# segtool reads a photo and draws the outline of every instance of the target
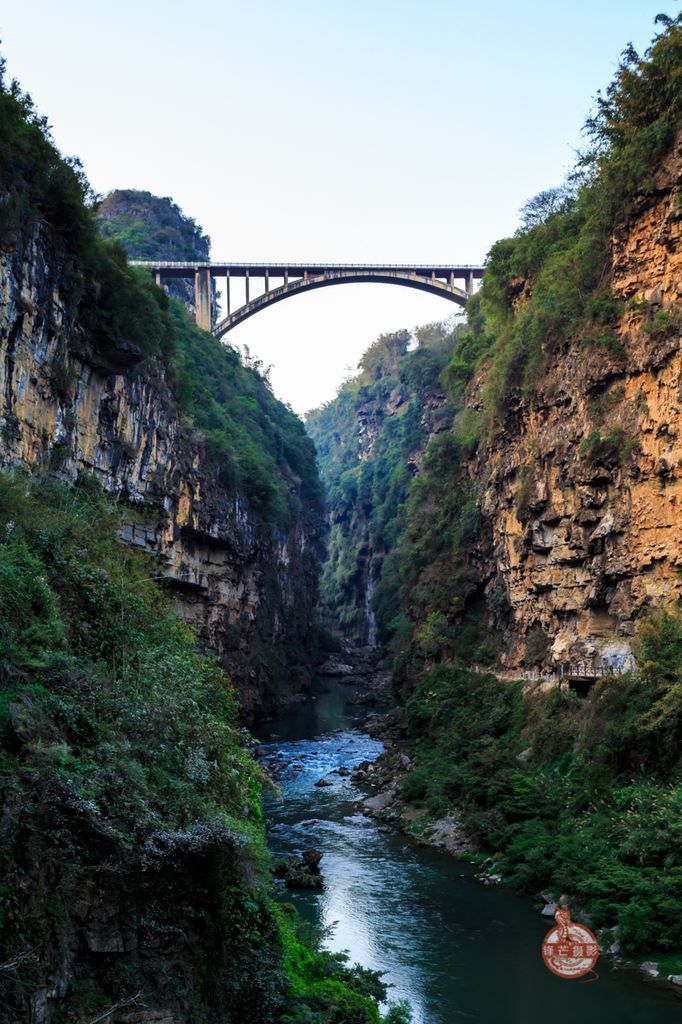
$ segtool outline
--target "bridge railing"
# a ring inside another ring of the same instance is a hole
[[[556,670],[542,671],[538,669],[522,670],[516,677],[530,681],[543,681],[552,682],[564,680],[595,680],[605,676],[625,674],[634,670],[636,666],[634,658],[630,655],[613,663],[606,663],[596,664],[585,661],[561,664]]]
[[[584,680],[588,682],[607,676],[619,676],[635,670],[636,664],[631,654],[612,663],[606,662],[595,664],[588,661],[565,663],[552,670],[543,670],[536,668],[498,673],[502,678],[515,679],[520,679],[530,682],[560,683],[564,681],[568,682]],[[474,671],[479,672],[484,671],[478,666],[474,666]]]
[[[226,269],[237,274],[242,270],[263,272],[268,271],[275,276],[282,276],[275,271],[296,270],[338,271],[345,269],[354,270],[365,269],[374,271],[381,270],[411,272],[420,271],[437,272],[437,276],[445,277],[458,271],[473,272],[475,276],[482,276],[484,268],[479,264],[429,264],[353,263],[285,262],[261,263],[214,261],[185,261],[139,260],[130,259],[129,263],[134,266],[147,267],[151,269],[169,269],[178,270],[187,269],[189,277],[198,269],[208,269],[215,272],[217,276],[224,276]]]

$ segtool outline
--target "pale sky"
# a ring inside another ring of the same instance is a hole
[[[287,4],[266,0],[207,0],[192,4],[170,0],[120,0],[106,4],[83,0],[5,0],[0,11],[0,36],[10,75],[17,77],[52,123],[55,139],[65,154],[79,155],[95,191],[135,187],[170,196],[211,235],[213,259],[235,261],[434,263],[482,261],[492,242],[516,229],[519,207],[530,196],[561,181],[580,142],[580,129],[596,91],[609,83],[622,48],[630,41],[642,51],[653,36],[655,14],[679,9],[668,0],[518,0],[514,3],[497,0],[351,0]],[[440,298],[397,286],[357,284],[324,289],[284,301],[250,319],[228,336],[271,366],[275,392],[300,412],[331,398],[344,375],[379,333],[448,317],[455,307]]]

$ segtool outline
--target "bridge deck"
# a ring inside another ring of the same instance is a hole
[[[158,271],[162,272],[164,277],[192,277],[199,269],[208,269],[213,277],[224,277],[228,274],[235,277],[244,277],[248,276],[261,277],[267,274],[273,277],[283,277],[286,273],[291,276],[316,275],[328,272],[336,273],[351,272],[360,270],[373,272],[416,274],[423,277],[449,278],[452,274],[456,279],[470,275],[477,280],[483,276],[483,267],[479,265],[457,264],[444,265],[402,264],[304,263],[293,262],[253,263],[235,263],[215,261],[206,262],[135,260],[129,260],[132,265],[148,268],[151,272]]]

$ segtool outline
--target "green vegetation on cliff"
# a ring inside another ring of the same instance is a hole
[[[341,387],[335,400],[308,415],[306,426],[316,445],[321,476],[326,488],[329,529],[327,558],[324,565],[321,587],[325,609],[331,621],[354,639],[366,642],[372,636],[371,615],[376,617],[377,640],[386,644],[401,627],[397,564],[393,554],[404,525],[405,503],[416,464],[430,434],[447,427],[453,414],[439,379],[451,351],[455,334],[437,324],[418,331],[416,347],[410,348],[410,336],[406,331],[380,337],[362,357],[358,374]]]
[[[97,203],[96,212],[102,236],[116,240],[123,248],[131,259],[174,261],[206,261],[210,256],[210,240],[194,220],[183,213],[170,197],[158,197],[146,191],[126,189],[112,191]]]
[[[61,1005],[67,1015],[100,1010],[136,992],[205,1010],[205,1019],[214,1019],[222,1004],[242,1020],[269,1020],[286,995],[279,964],[278,935],[261,877],[264,859],[258,775],[235,724],[235,705],[231,687],[213,659],[197,652],[193,631],[176,617],[169,600],[155,583],[156,565],[116,537],[117,518],[96,486],[85,479],[75,488],[0,478],[0,772],[2,776],[2,886],[0,892],[0,962],[20,965],[3,973],[3,1020],[20,1020],[27,991],[64,959],[75,974]],[[170,990],[166,977],[172,957],[163,947],[171,948],[182,963]],[[90,878],[93,868],[100,874],[96,888]],[[98,948],[109,955],[91,958]]]
[[[141,275],[127,265],[125,254],[119,245],[102,240],[90,207],[91,191],[78,161],[64,159],[53,144],[46,118],[38,114],[29,96],[22,92],[16,81],[6,83],[4,62],[0,57],[0,252],[22,251],[39,232],[54,246],[53,272],[55,285],[78,302],[80,322],[93,346],[104,350],[122,345],[132,346],[143,356],[171,353],[173,333],[165,296],[153,284],[147,275]]]
[[[311,527],[316,527],[320,519],[322,498],[313,445],[306,433],[301,420],[275,397],[266,378],[245,363],[236,351],[197,327],[177,300],[171,300],[171,315],[174,328],[175,348],[171,369],[175,392],[188,424],[196,430],[221,483],[230,490],[239,489],[266,525],[284,526],[297,518]]]
[[[210,254],[210,239],[193,219],[183,213],[170,197],[159,197],[142,190],[125,189],[112,191],[96,203],[95,212],[102,236],[120,245],[130,259],[197,262],[208,261]],[[192,280],[178,279],[167,279],[165,284],[168,294],[179,299],[189,307],[194,305],[194,284]]]
[[[636,192],[641,198],[656,193],[656,173],[682,127],[682,107],[679,71],[682,61],[682,18],[662,19],[665,26],[643,58],[629,48],[605,96],[600,96],[586,129],[589,145],[568,185],[539,195],[524,207],[524,223],[514,237],[497,242],[490,252],[481,289],[468,303],[466,327],[454,338],[451,356],[442,378],[458,411],[452,429],[432,440],[397,520],[402,523],[394,550],[402,611],[402,677],[417,676],[423,663],[459,657],[464,664],[490,664],[496,652],[490,636],[500,634],[510,607],[505,589],[482,577],[476,555],[486,540],[490,513],[481,508],[486,444],[503,445],[505,432],[527,411],[543,405],[547,366],[563,352],[603,347],[616,363],[626,357],[613,327],[624,309],[609,288],[612,231],[626,216]],[[600,459],[614,466],[628,466],[637,442],[620,427],[602,427],[606,409],[593,401],[595,427],[574,454],[586,464]],[[641,330],[660,338],[679,327],[669,310],[658,310],[643,319]],[[519,468],[518,515],[525,516],[533,480],[531,465]],[[476,374],[475,394],[467,389]]]
[[[567,893],[597,928],[617,926],[622,951],[631,955],[679,953],[682,948],[682,925],[678,911],[682,894],[682,612],[654,613],[640,632],[638,674],[602,679],[584,700],[571,691],[523,694],[521,682],[511,683],[451,665],[434,668],[422,676],[405,706],[405,722],[413,764],[402,783],[402,795],[437,818],[457,807],[464,829],[494,860],[508,882],[530,892]]]
[[[194,631],[176,617],[170,599],[156,583],[159,565],[117,537],[119,516],[95,483],[85,476],[74,488],[0,475],[0,868],[0,1020],[13,1024],[25,1019],[27,995],[68,964],[66,982],[54,998],[61,1021],[96,1016],[117,1002],[137,995],[140,1005],[162,1006],[205,1022],[379,1024],[377,1002],[387,991],[377,975],[310,948],[297,934],[296,919],[270,902],[260,800],[261,777],[248,752],[248,737],[236,726],[234,696],[229,682],[213,657],[198,653]]]
[[[485,365],[483,397],[486,430],[491,434],[514,412],[520,399],[531,395],[553,355],[564,345],[603,346],[618,355],[619,344],[612,327],[622,309],[610,290],[608,277],[610,237],[615,225],[625,217],[635,192],[652,193],[656,189],[655,176],[682,125],[682,88],[679,81],[682,62],[682,15],[674,19],[659,16],[665,27],[642,58],[629,46],[605,95],[598,95],[596,109],[584,127],[588,145],[566,185],[541,193],[523,207],[524,223],[515,236],[495,243],[488,256],[482,288],[467,307],[469,330],[456,348],[445,376],[454,392],[461,395],[477,367]],[[675,325],[661,322],[660,329],[669,329]]]
[[[296,516],[303,516],[309,525],[315,525],[321,514],[321,493],[313,448],[298,417],[274,397],[266,377],[246,364],[235,350],[199,329],[178,301],[170,300],[170,317],[173,348],[166,361],[187,425],[195,428],[221,483],[230,490],[239,489],[266,525],[285,526]],[[122,247],[131,258],[177,259],[192,260],[208,258],[210,239],[170,199],[135,190],[116,190],[96,206],[97,221],[105,238]],[[184,292],[176,290],[170,294],[185,300]]]
[[[169,200],[130,190],[112,193],[93,213],[91,192],[78,162],[65,160],[53,145],[47,123],[15,82],[7,84],[1,76],[5,66],[0,63],[0,252],[19,251],[40,231],[54,248],[55,284],[74,300],[78,323],[68,326],[80,337],[106,357],[120,347],[131,361],[158,359],[170,377],[188,425],[197,428],[197,440],[204,442],[217,476],[228,489],[240,489],[266,527],[285,525],[302,512],[312,524],[320,515],[321,500],[313,449],[298,418],[273,395],[266,378],[245,364],[235,352],[198,328],[145,273],[128,266],[126,252],[159,258],[205,258],[209,243],[199,227]]]

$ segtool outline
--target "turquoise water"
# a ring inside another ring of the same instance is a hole
[[[268,723],[261,735],[265,756],[292,762],[278,776],[281,792],[265,800],[270,845],[278,856],[314,846],[323,850],[324,889],[321,893],[283,893],[313,925],[331,929],[324,945],[333,950],[349,950],[352,960],[386,973],[391,999],[407,998],[413,1005],[415,1024],[541,1024],[670,1024],[682,1021],[682,998],[640,978],[638,973],[612,970],[606,958],[597,963],[597,980],[569,981],[557,978],[544,967],[540,952],[543,935],[553,925],[534,911],[530,901],[501,887],[484,887],[473,876],[473,869],[445,855],[384,831],[359,811],[363,794],[349,779],[331,773],[335,768],[352,766],[381,753],[382,745],[361,730],[362,713],[347,706],[343,686],[321,683],[318,698]],[[316,789],[315,781],[328,776],[334,785]]]

